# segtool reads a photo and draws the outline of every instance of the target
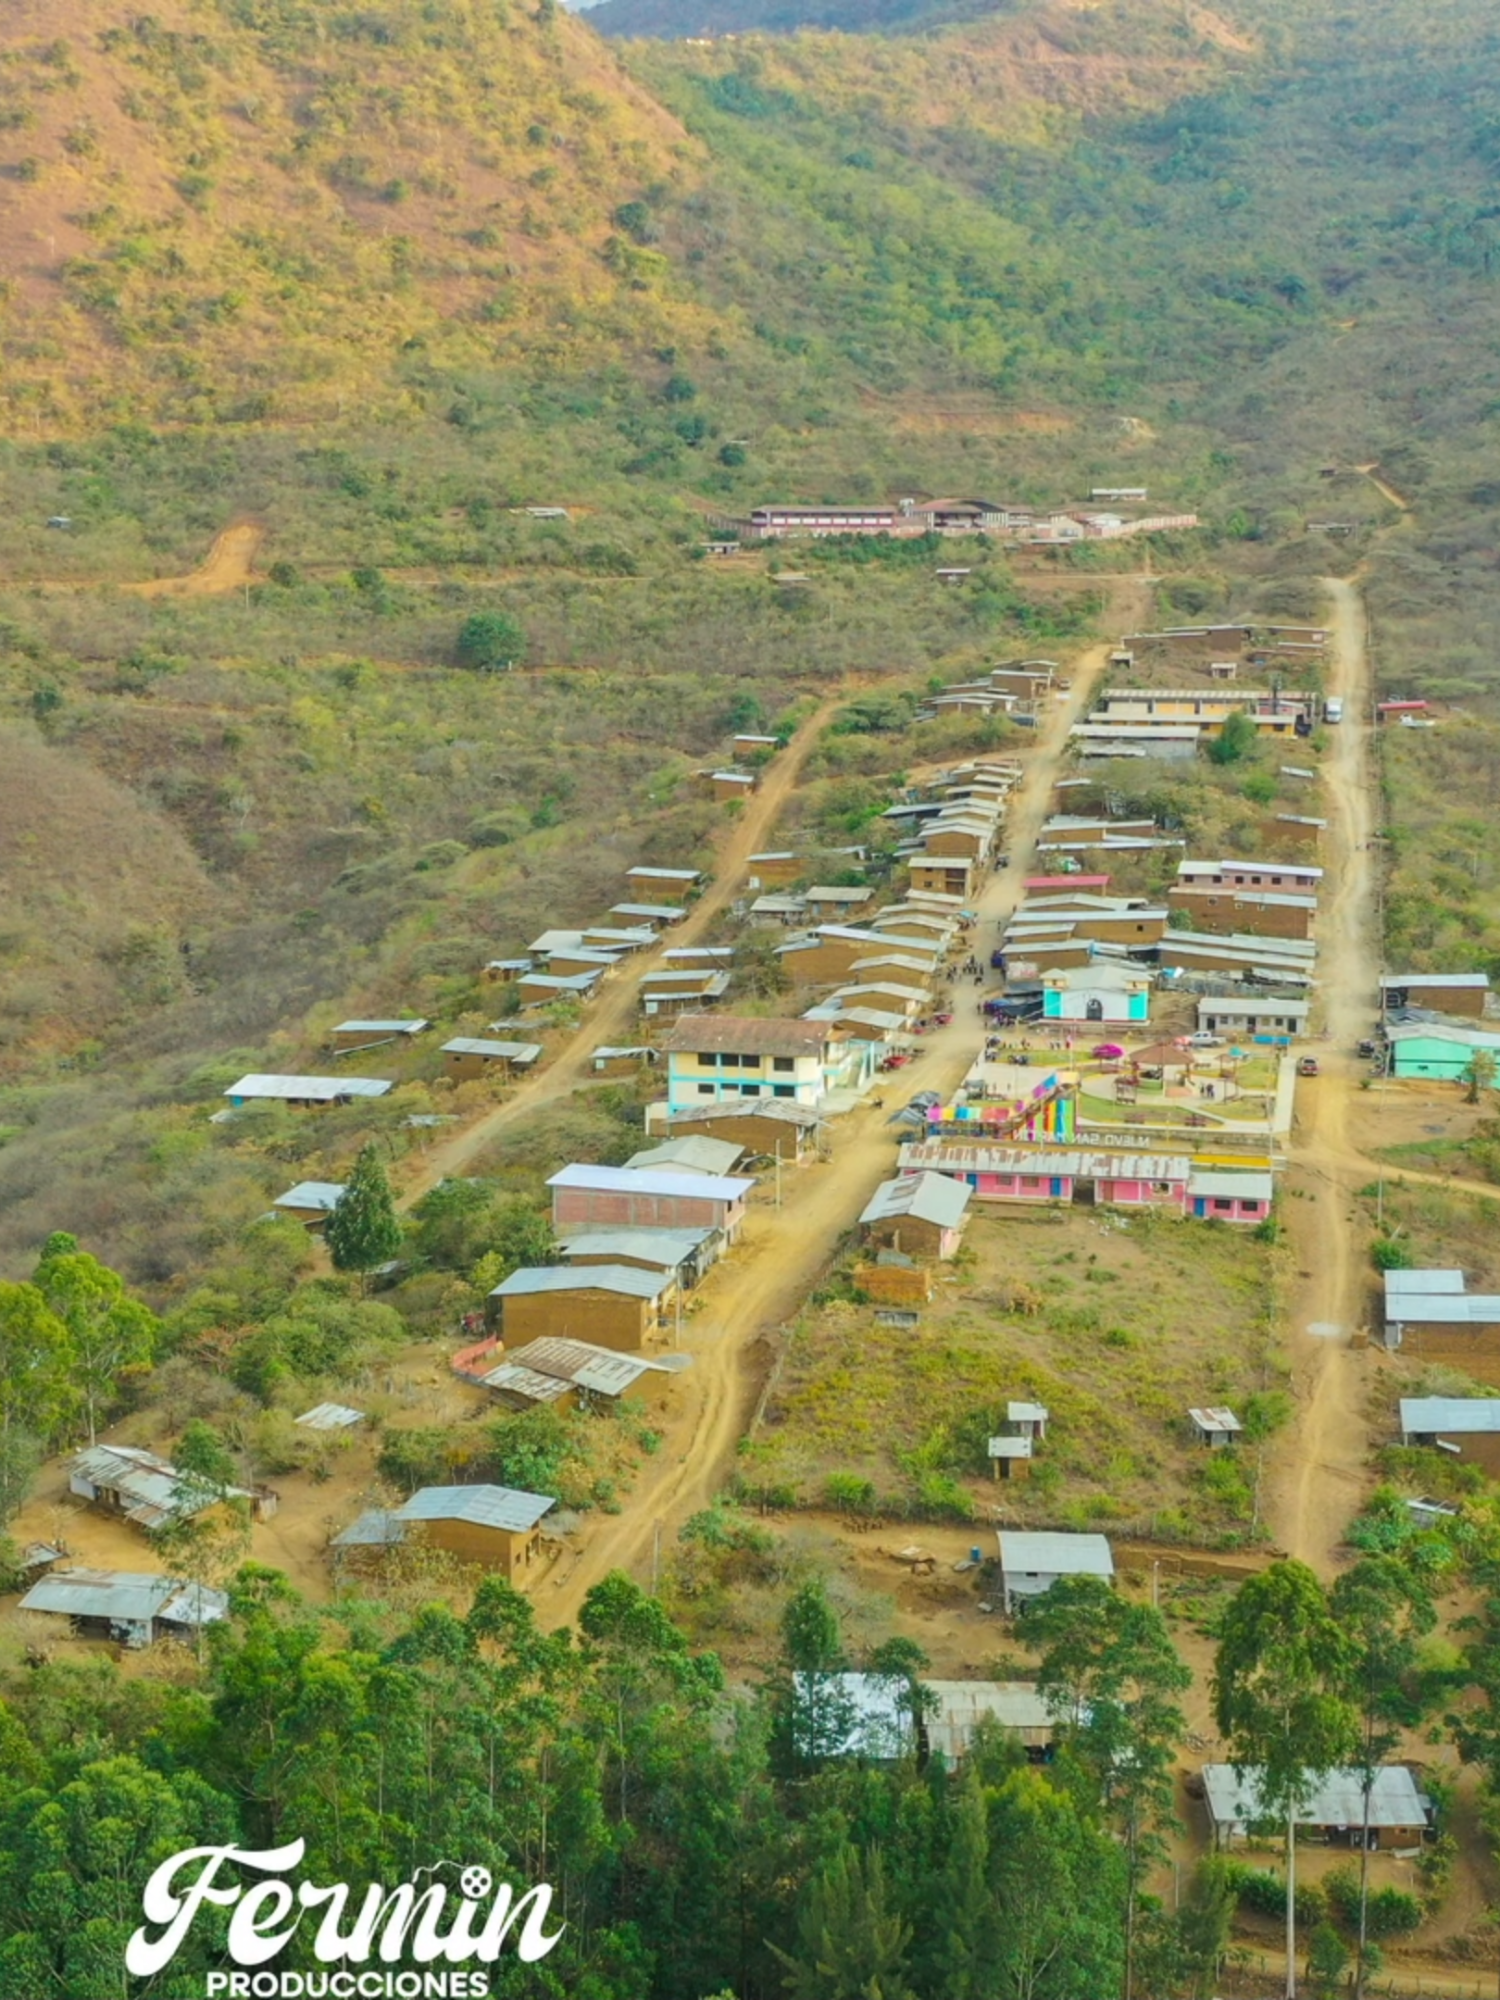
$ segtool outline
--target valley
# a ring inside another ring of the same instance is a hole
[[[208,1841],[306,1839],[311,1878],[394,1882],[449,1863],[554,1886],[567,1929],[547,1968],[491,1967],[491,1992],[575,1988],[604,2000],[1126,2000],[1495,1991],[1500,1328],[1497,774],[1494,167],[1500,32],[1476,0],[1348,16],[1320,0],[763,6],[759,0],[377,0],[355,9],[288,0],[17,0],[0,29],[0,1523],[0,1991],[147,2000],[122,1967],[138,1859]],[[231,1962],[209,1926],[183,1952],[183,2000]]]

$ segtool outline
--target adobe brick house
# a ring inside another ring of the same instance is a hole
[[[553,1226],[557,1232],[589,1225],[616,1225],[657,1228],[712,1228],[722,1232],[727,1242],[736,1239],[743,1225],[747,1198],[755,1183],[747,1177],[718,1177],[572,1164],[551,1177],[548,1183],[553,1195]]]

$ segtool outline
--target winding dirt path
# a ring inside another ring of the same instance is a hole
[[[185,576],[155,579],[121,585],[122,592],[146,598],[207,596],[226,594],[246,586],[252,579],[253,560],[264,538],[265,531],[262,525],[251,521],[239,521],[223,530],[215,539],[204,561],[198,569]]]
[[[678,1343],[694,1365],[674,1382],[662,1448],[637,1476],[620,1517],[594,1517],[575,1558],[536,1592],[538,1616],[549,1626],[574,1620],[586,1590],[617,1568],[649,1579],[655,1550],[689,1514],[708,1506],[725,1481],[773,1357],[769,1337],[795,1314],[881,1179],[893,1170],[896,1135],[887,1110],[868,1104],[836,1122],[832,1160],[788,1173],[779,1209],[769,1189],[753,1204],[742,1247],[709,1277],[695,1297],[701,1306]],[[1038,734],[1007,820],[1008,868],[992,875],[978,901],[978,947],[987,951],[994,927],[1014,913],[1073,724],[1105,668],[1109,646],[1098,645],[1073,664],[1071,687]],[[981,1039],[970,988],[959,987],[953,1023],[928,1037],[919,1060],[901,1072],[902,1096],[922,1087],[951,1093],[973,1060]],[[1144,611],[1145,592],[1132,578],[1115,589],[1113,615],[1130,621]],[[727,850],[719,879],[732,892]]]

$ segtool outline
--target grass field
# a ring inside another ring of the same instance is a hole
[[[811,1306],[792,1335],[774,1392],[742,1456],[746,1488],[795,1496],[798,1505],[843,1504],[892,1516],[981,1520],[998,1504],[1007,1520],[1072,1527],[1127,1523],[1160,1536],[1233,1537],[1251,1528],[1254,1457],[1223,1467],[1191,1442],[1185,1414],[1190,1405],[1236,1402],[1275,1383],[1266,1327],[1273,1252],[1245,1232],[1154,1217],[1123,1219],[1099,1210],[1016,1216],[981,1209],[972,1217],[960,1257],[912,1332],[879,1324],[870,1305],[839,1298]],[[1026,1483],[993,1484],[985,1448],[1012,1398],[1045,1402],[1054,1420]]]

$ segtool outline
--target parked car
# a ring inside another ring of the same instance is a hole
[[[1297,1076],[1302,1077],[1317,1077],[1320,1073],[1320,1066],[1317,1058],[1309,1055],[1301,1057],[1297,1063]]]
[[[1378,1050],[1375,1041],[1369,1038],[1360,1040],[1357,1044],[1356,1053],[1360,1059],[1371,1060],[1377,1056]]]
[[[1197,1031],[1188,1038],[1188,1047],[1196,1049],[1209,1049],[1224,1046],[1223,1038],[1206,1031]]]

